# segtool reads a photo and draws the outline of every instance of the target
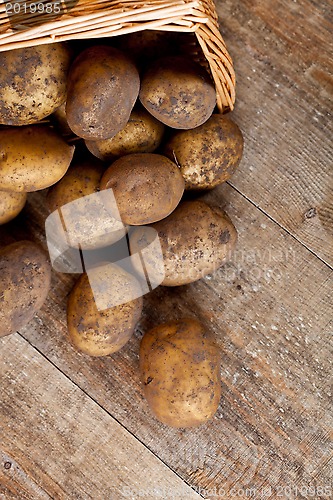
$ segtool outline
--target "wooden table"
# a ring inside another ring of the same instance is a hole
[[[66,340],[65,300],[76,277],[54,273],[52,291],[42,310],[26,328],[1,340],[0,455],[0,499],[39,499],[201,498],[329,498],[332,481],[332,312],[333,189],[332,180],[332,40],[330,32],[331,2],[309,0],[225,0],[218,5],[222,31],[234,60],[237,77],[237,104],[233,116],[245,135],[245,154],[240,168],[230,182],[203,197],[224,206],[239,231],[239,244],[231,263],[197,283],[176,289],[160,288],[145,297],[144,315],[132,340],[117,354],[105,358],[93,359],[75,352]],[[215,419],[195,430],[174,430],[161,424],[153,418],[144,399],[138,376],[138,346],[143,333],[154,324],[185,316],[196,316],[216,334],[223,355],[222,376],[223,397]],[[30,195],[28,205],[19,220],[27,238],[44,241],[43,226],[45,215],[43,194]],[[16,227],[15,223],[5,227],[7,232]]]

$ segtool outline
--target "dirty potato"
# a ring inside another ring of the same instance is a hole
[[[105,167],[103,163],[93,157],[83,160],[80,158],[75,160],[61,180],[50,188],[47,195],[47,205],[50,212],[52,212],[77,199],[99,191],[99,187],[102,176],[105,170]]]
[[[212,114],[216,104],[216,92],[213,84],[208,76],[202,67],[185,58],[181,57],[170,56],[154,62],[144,74],[139,95],[140,100],[144,107],[157,119],[168,126],[177,129],[191,129],[199,126],[209,119]]]
[[[151,61],[159,58],[161,54],[179,54],[179,48],[181,35],[185,35],[182,33],[171,32],[152,30],[143,30],[116,37],[117,47],[126,53],[131,55],[134,59],[136,63],[140,68],[145,67],[150,64]],[[188,33],[186,33],[186,38],[188,38]]]
[[[50,186],[60,180],[66,172],[72,159],[74,152],[74,146],[69,145],[51,128],[45,125],[33,125],[24,127],[14,127],[0,130],[0,190],[18,192],[29,192],[43,189]]]
[[[105,169],[104,164],[92,156],[87,160],[77,159],[62,179],[55,185],[50,188],[47,197],[47,203],[50,213],[60,210],[61,218],[57,220],[60,226],[57,231],[66,225],[66,240],[74,247],[80,246],[81,249],[86,250],[105,247],[114,243],[124,236],[126,232],[124,225],[112,215],[111,211],[106,206],[99,191],[101,179]],[[91,194],[98,197],[94,199]],[[52,233],[56,233],[55,227]]]
[[[140,153],[151,153],[157,149],[161,142],[165,126],[157,120],[143,108],[138,106],[133,110],[125,127],[113,137],[109,139],[98,141],[86,141],[86,146],[93,155],[104,161],[112,161],[119,157],[129,154]]]
[[[67,309],[67,318],[69,337],[74,347],[83,353],[93,356],[106,356],[119,350],[130,338],[141,315],[142,307],[141,287],[136,278],[115,264],[105,264],[94,268],[81,276],[70,294]]]
[[[187,201],[181,203],[170,216],[148,227],[135,228],[130,237],[130,247],[133,263],[138,273],[142,273],[139,261],[136,254],[145,250],[145,260],[147,271],[152,280],[158,280],[161,272],[161,259],[158,247],[151,244],[154,232],[158,233],[163,256],[165,276],[161,284],[167,286],[175,286],[187,284],[197,280],[214,271],[229,260],[235,247],[237,239],[237,232],[228,216],[218,208],[211,207],[202,201]],[[151,233],[151,227],[155,230]]]
[[[29,241],[19,241],[19,242],[8,245],[0,250],[0,337],[10,334],[20,329],[32,319],[34,315],[42,306],[47,296],[50,287],[51,273],[51,269],[47,255],[39,245]]]
[[[27,125],[38,122],[48,116],[66,100],[67,77],[71,60],[71,51],[66,43],[52,43],[31,47],[27,47],[1,52],[0,57],[1,82],[0,89],[0,124],[9,125]]]
[[[27,197],[27,194],[23,192],[20,193],[16,192],[12,192],[0,191],[0,225],[4,224],[10,221],[16,217],[21,211],[25,205]]]
[[[125,156],[115,161],[104,174],[101,183],[101,189],[112,189],[117,203],[122,221],[126,224],[133,225],[149,224],[167,217],[177,206],[182,196],[184,189],[184,181],[178,167],[172,161],[161,155],[144,153],[142,154],[134,154]]]
[[[52,123],[62,136],[68,139],[76,136],[74,134],[72,131],[69,126],[67,121],[66,110],[66,103],[63,103],[60,107],[56,109],[50,117],[50,119]]]
[[[140,348],[140,374],[144,389],[144,394],[150,408],[158,420],[167,425],[178,428],[183,427],[195,427],[209,420],[215,413],[219,405],[221,395],[220,354],[212,336],[198,320],[190,319],[183,320],[162,324],[154,328],[145,334],[142,340]]]
[[[165,154],[179,165],[182,174],[185,180],[185,185],[187,190],[211,189],[220,184],[228,180],[233,175],[241,160],[243,152],[243,136],[238,126],[227,115],[222,115],[214,114],[206,123],[192,130],[182,131],[176,131],[168,142],[165,148]]]
[[[93,46],[83,51],[75,60],[70,71],[68,83],[68,91],[66,105],[66,114],[69,127],[75,134],[82,138],[100,140],[112,137],[125,127],[138,95],[140,84],[138,71],[135,66],[127,56],[120,51],[110,46]]]

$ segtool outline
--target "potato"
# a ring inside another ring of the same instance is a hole
[[[112,189],[117,203],[122,220],[125,224],[134,225],[148,224],[167,217],[177,206],[182,196],[184,189],[184,181],[178,167],[163,155],[143,153],[128,155],[123,157],[114,162],[104,174],[101,183],[101,189]]]
[[[66,100],[67,77],[71,59],[71,53],[67,44],[63,43],[54,43],[30,47],[21,48],[0,53],[1,82],[0,89],[0,124],[11,125],[27,125],[38,122],[48,116]]]
[[[103,200],[92,199],[90,195],[98,193],[102,176],[105,169],[104,164],[92,157],[84,161],[80,159],[71,167],[63,178],[55,185],[50,188],[47,197],[47,203],[50,213],[61,209],[61,218],[57,219],[59,227],[53,229],[53,234],[60,234],[60,230],[65,223],[66,229],[66,238],[72,246],[79,246],[85,250],[105,247],[117,241],[125,235],[126,230],[123,224],[111,215],[110,210],[106,208]]]
[[[243,137],[239,128],[228,116],[215,114],[206,123],[192,130],[182,131],[176,132],[168,142],[165,148],[165,154],[179,165],[182,174],[185,180],[185,185],[187,190],[210,189],[228,180],[233,174],[241,161],[243,150]]]
[[[0,250],[0,338],[18,330],[28,323],[42,306],[47,296],[50,287],[51,273],[51,269],[47,255],[40,246],[32,242],[23,240],[6,246]]]
[[[180,33],[153,30],[142,30],[117,37],[116,38],[117,47],[135,59],[135,62],[141,66],[146,66],[150,61],[158,58],[162,54],[166,54],[170,55],[174,53],[179,53],[179,44]],[[189,37],[188,33],[186,33],[186,37]]]
[[[129,58],[120,51],[110,46],[93,46],[83,51],[75,60],[70,71],[68,83],[68,91],[66,105],[66,112],[68,125],[75,134],[85,139],[107,139],[114,136],[125,127],[138,95],[140,84],[138,71]]]
[[[220,354],[211,334],[195,319],[184,319],[183,320],[162,324],[154,328],[145,334],[142,340],[140,348],[140,374],[144,389],[144,394],[151,410],[160,421],[167,425],[174,427],[192,427],[200,425],[210,419],[215,413],[219,405],[221,395]]]
[[[158,247],[153,245],[147,250],[148,246],[151,242],[150,227],[158,232],[163,255],[165,276],[161,284],[167,286],[175,286],[187,284],[197,280],[214,271],[229,260],[237,240],[237,233],[235,228],[227,215],[217,208],[211,207],[202,201],[187,201],[181,203],[173,213],[165,219],[154,224],[147,228],[135,228],[130,237],[130,249],[134,266],[139,274],[141,268],[137,253],[145,249],[145,262],[148,274],[153,281],[159,279],[161,266],[160,255],[154,250]]]
[[[74,133],[72,131],[69,126],[67,121],[66,110],[66,103],[63,103],[60,107],[56,109],[50,117],[50,119],[52,123],[62,136],[68,139],[68,138],[75,137]]]
[[[105,170],[104,164],[95,158],[92,157],[86,160],[78,159],[75,160],[61,180],[50,188],[47,195],[47,205],[50,212],[52,212],[77,199],[99,191],[99,187],[101,179]]]
[[[26,193],[20,193],[0,191],[0,225],[4,224],[10,221],[16,217],[21,211],[26,203],[27,195]]]
[[[152,64],[143,77],[139,97],[141,102],[148,111],[157,119],[168,126],[177,129],[189,129],[197,127],[203,124],[212,114],[216,104],[216,92],[214,87],[208,76],[201,66],[194,63],[186,58],[172,56],[160,59]]]
[[[132,112],[128,122],[124,128],[113,137],[109,139],[98,141],[86,141],[86,146],[93,155],[104,161],[111,161],[117,158],[128,154],[141,153],[150,153],[156,150],[160,144],[164,133],[164,125],[157,120],[142,107],[136,107]]]
[[[29,192],[43,189],[50,186],[60,180],[66,172],[72,159],[74,151],[74,146],[70,146],[52,129],[45,125],[34,125],[23,127],[15,127],[0,130],[0,190],[19,192]]]
[[[94,268],[89,271],[89,280],[87,274],[82,275],[74,287],[69,297],[67,309],[67,318],[69,337],[75,348],[84,353],[93,356],[106,356],[119,350],[130,338],[141,315],[142,307],[141,287],[136,278],[115,264],[105,264]],[[94,293],[91,286],[93,285]]]

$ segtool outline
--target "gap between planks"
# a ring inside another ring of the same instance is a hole
[[[79,385],[65,372],[52,361],[39,349],[26,338],[21,332],[17,332],[23,340],[33,348],[37,352],[59,372],[87,397],[129,434],[166,467],[195,493],[198,495],[198,498],[204,498],[198,493],[197,493],[189,483],[153,451],[141,440],[124,425],[93,397]],[[293,234],[247,196],[229,182],[225,182],[235,193],[248,202],[256,209],[265,216],[279,228],[279,230],[285,233],[293,238],[293,240],[300,244],[323,264],[330,269],[333,268],[321,258]]]
[[[62,375],[72,384],[95,404],[104,412],[110,417],[122,428],[129,434],[160,462],[166,467],[185,484],[194,491],[192,492],[198,495],[198,498],[204,498],[200,493],[196,492],[190,484],[185,480],[175,471],[156,454],[142,441],[134,434],[129,430],[116,418],[109,412],[94,398],[89,394],[82,388],[64,372],[53,362],[41,351],[26,338],[20,331],[15,332],[34,350],[47,362],[49,363]]]
[[[267,213],[264,209],[257,204],[250,198],[246,194],[241,191],[229,181],[225,182],[236,192],[257,209],[271,221],[276,224],[279,228],[285,232],[300,244],[321,262],[331,270],[333,270],[333,265],[331,265],[318,255],[315,251],[310,248],[300,239],[294,234],[281,224],[272,216]]]
[[[299,380],[299,376],[301,376],[302,380],[306,380],[310,384],[311,380],[311,376],[316,374],[319,376],[320,374],[319,369],[311,359],[305,365],[305,373],[304,370],[304,366],[298,363],[294,363],[290,366],[297,368],[294,370],[290,370],[287,362],[282,361],[282,369],[281,366],[280,361],[279,361],[273,365],[272,371],[264,372],[262,376],[263,378],[262,383],[267,391],[267,396],[265,395],[263,400],[259,391],[257,394],[255,384],[251,386],[251,380],[246,379],[246,384],[249,384],[256,396],[254,399],[254,403],[258,409],[258,414],[263,414],[265,418],[263,420],[260,416],[260,423],[265,422],[265,426],[266,428],[266,423],[270,423],[267,425],[268,431],[262,436],[260,437],[259,445],[257,441],[258,435],[256,430],[252,435],[252,426],[253,425],[249,426],[249,421],[252,422],[252,418],[250,413],[245,413],[245,415],[243,411],[240,412],[240,417],[235,420],[235,415],[233,409],[234,401],[236,401],[236,409],[242,408],[238,405],[237,400],[234,400],[234,394],[237,393],[237,388],[234,387],[234,382],[232,377],[228,380],[229,375],[225,373],[224,376],[225,382],[227,382],[226,389],[226,394],[225,401],[227,410],[225,416],[227,417],[222,426],[221,420],[215,419],[211,425],[211,429],[207,429],[205,430],[199,441],[198,433],[193,435],[198,439],[199,444],[203,445],[205,448],[209,446],[210,440],[211,438],[214,443],[214,435],[215,437],[220,430],[221,432],[221,436],[225,436],[226,442],[231,441],[237,445],[237,449],[244,449],[239,447],[239,445],[243,446],[242,438],[237,438],[233,442],[231,438],[236,435],[236,437],[238,432],[242,433],[246,432],[245,437],[249,434],[252,438],[255,447],[262,445],[260,443],[266,443],[263,449],[270,449],[265,439],[272,438],[272,426],[275,424],[277,426],[277,430],[281,432],[281,436],[277,433],[278,438],[274,445],[272,445],[273,450],[276,449],[276,453],[279,452],[278,456],[283,458],[279,458],[282,464],[283,459],[286,460],[287,452],[288,449],[288,457],[290,454],[290,438],[288,434],[284,439],[285,434],[283,429],[280,425],[280,413],[277,414],[278,418],[275,417],[278,410],[279,412],[279,407],[275,408],[274,403],[275,399],[272,400],[270,395],[271,393],[271,389],[275,391],[274,393],[276,398],[279,398],[280,392],[287,398],[285,405],[290,404],[290,407],[293,407],[293,410],[298,415],[298,419],[295,417],[290,416],[289,408],[286,414],[289,415],[288,420],[290,422],[290,432],[292,429],[291,438],[295,433],[296,439],[308,439],[299,430],[297,426],[299,425],[301,416],[303,411],[303,407],[301,401],[294,407],[292,402],[295,401],[295,395],[294,391],[290,393],[289,384],[291,375],[293,379],[293,384],[300,389],[301,387],[301,393],[306,395],[308,401],[308,396],[312,397],[311,402],[309,407],[313,412],[313,403],[315,395],[313,391],[312,387],[308,386],[304,387],[299,385],[299,382],[296,381]],[[245,317],[239,317],[239,313],[237,309],[233,305],[235,305],[235,301],[236,295],[233,294],[234,285],[228,287],[228,283],[226,284],[226,288],[223,284],[223,289],[225,289],[224,298],[229,295],[231,308],[229,316],[226,318],[227,322],[230,321],[230,328],[235,327],[237,324],[239,327],[235,328],[234,332],[231,335],[231,330],[227,329],[228,334],[226,338],[226,347],[225,352],[231,353],[232,357],[234,354],[238,360],[239,356],[242,361],[244,359],[245,367],[249,366],[251,371],[252,361],[250,362],[245,360],[249,353],[257,348],[262,350],[262,343],[260,339],[262,338],[265,340],[273,342],[271,334],[265,334],[264,328],[262,329],[260,328],[257,333],[256,330],[253,330],[253,335],[248,331],[248,327],[254,323],[254,320],[260,318],[259,314],[254,314],[251,312],[255,309],[254,305],[261,299],[261,308],[258,312],[265,313],[265,325],[269,327],[270,323],[266,323],[270,320],[276,325],[277,324],[279,329],[281,329],[281,334],[285,333],[289,335],[290,333],[288,328],[296,329],[294,318],[298,311],[298,309],[296,305],[286,309],[288,303],[284,300],[280,300],[286,295],[286,291],[283,283],[278,287],[278,281],[276,287],[271,294],[269,292],[269,288],[267,288],[267,284],[263,278],[262,286],[264,284],[264,295],[258,295],[258,298],[249,301],[242,299],[243,308],[248,304],[249,315]],[[183,443],[189,439],[189,434],[185,434],[184,437],[176,436],[172,433],[168,433],[166,429],[161,430],[155,421],[151,420],[151,425],[149,429],[149,434],[144,432],[143,425],[148,421],[147,416],[146,407],[141,400],[142,404],[141,409],[142,413],[139,412],[139,420],[138,425],[134,425],[132,428],[130,424],[129,427],[135,435],[138,431],[139,438],[146,442],[144,437],[141,436],[149,436],[153,431],[153,435],[157,438],[155,442],[156,446],[154,449],[155,453],[154,453],[157,457],[161,456],[163,458],[163,462],[170,463],[172,470],[175,465],[177,471],[181,470],[181,476],[185,478],[192,484],[192,477],[193,479],[193,483],[200,487],[202,483],[205,485],[202,481],[210,482],[207,484],[211,484],[212,478],[212,473],[210,469],[207,470],[207,474],[205,471],[201,472],[200,470],[201,462],[201,458],[193,461],[191,456],[189,460],[186,456],[180,463],[177,457],[177,443],[183,441]],[[233,218],[235,215],[235,221],[239,223],[240,237],[245,239],[243,241],[245,251],[251,250],[252,246],[259,244],[259,248],[266,248],[267,242],[268,241],[272,242],[272,236],[277,242],[277,256],[279,256],[279,252],[284,245],[285,245],[285,241],[280,241],[282,236],[283,240],[287,238],[289,234],[282,230],[278,230],[275,224],[270,224],[271,228],[269,228],[269,231],[273,231],[273,234],[267,232],[266,241],[264,238],[260,244],[257,239],[257,229],[259,229],[260,219],[256,222],[257,226],[254,226],[252,230],[250,228],[249,233],[250,239],[243,236],[245,232],[247,232],[253,220],[254,214],[256,213],[259,219],[261,218],[267,220],[263,213],[259,210],[260,211],[255,210],[256,207],[252,204],[248,205],[247,201],[244,197],[240,196],[236,190],[232,189],[230,185],[225,185],[224,190],[219,190],[215,191],[215,194],[209,196],[216,199],[214,200],[220,204],[223,200],[226,202],[226,206],[229,206],[228,211]],[[38,330],[39,326],[37,326],[36,336],[34,336],[34,327],[32,323],[32,328],[31,335],[27,331],[27,336],[32,339],[32,342],[38,346],[45,352],[47,357],[51,355],[51,357],[57,365],[59,362],[60,366],[65,366],[66,373],[69,373],[68,380],[72,376],[78,381],[76,385],[81,386],[82,381],[86,379],[91,382],[93,391],[94,389],[94,384],[100,380],[98,374],[98,369],[93,363],[89,364],[87,373],[84,367],[86,365],[82,365],[83,373],[83,379],[81,375],[81,383],[77,376],[77,364],[73,372],[72,368],[66,365],[66,347],[64,347],[64,352],[62,352],[62,348],[57,339],[53,337],[53,341],[55,341],[55,352],[56,356],[62,355],[60,359],[54,358],[52,352],[46,348],[46,352],[40,343],[40,338]],[[215,328],[224,329],[225,323],[220,319],[222,315],[222,311],[214,299],[213,309],[207,300],[203,303],[204,314],[201,314],[199,308],[199,318],[200,314],[203,320],[209,321],[209,322],[215,332]],[[227,465],[232,459],[232,463],[229,464],[229,476],[224,481],[230,480],[229,485],[234,484],[234,472],[230,474],[230,470],[234,471],[235,467],[243,477],[245,473],[245,481],[247,476],[244,470],[247,470],[248,464],[241,462],[234,461],[233,455],[229,461],[229,452],[225,450],[221,451],[219,447],[220,445],[220,441],[218,441],[213,448],[215,452],[217,457],[223,456],[222,457]],[[186,297],[185,298],[185,305],[184,309],[178,309],[173,306],[176,306],[179,299],[179,297],[172,298],[172,294],[168,294],[168,290],[162,290],[166,287],[160,287],[160,293],[161,295],[156,298],[159,300],[159,305],[161,305],[161,298],[168,299],[167,301],[171,309],[176,309],[178,314],[183,315],[185,309],[186,314],[192,310],[191,301],[187,302]],[[276,317],[269,314],[269,310],[267,308],[277,303],[266,303],[267,296],[268,294],[268,299],[272,296],[278,296],[279,302],[282,303],[282,310],[281,308],[281,303],[277,311],[282,319],[282,323],[281,326],[279,321]],[[156,321],[160,321],[161,319],[166,320],[168,316],[168,311],[163,310],[163,305],[161,310],[160,308],[157,315],[153,313],[153,318],[148,320],[144,318],[144,323],[142,328],[145,332],[151,325],[150,323]],[[269,360],[272,364],[272,359],[277,358],[277,354],[284,352],[283,348],[278,346],[272,349],[271,351],[271,347],[265,351],[262,356],[260,355],[258,359],[261,357],[262,359],[262,363],[266,363],[266,360]],[[321,266],[323,265],[316,260],[311,264],[318,264],[315,266],[318,271],[321,269],[320,277],[313,283],[318,285],[323,283],[322,279],[327,273],[327,267]],[[202,290],[205,284],[205,282],[199,283],[196,286],[192,287],[193,292],[194,302],[200,297],[202,298]],[[103,407],[108,408],[112,416],[113,414],[113,405],[109,406],[109,401],[107,398],[107,394],[103,392],[101,400]],[[291,460],[290,464],[288,461],[284,466],[288,471],[288,477],[289,481],[295,479],[293,475],[293,464]],[[288,270],[293,273],[295,268],[294,264],[290,262],[284,265],[283,269],[288,278]],[[315,453],[316,451],[321,456],[325,453],[322,448],[324,444],[320,442],[314,452],[312,458],[314,459],[316,458]],[[324,324],[322,317],[320,320],[316,320],[313,328],[322,328],[323,325],[327,326],[326,319]],[[303,285],[307,291],[309,283],[307,272],[303,277],[305,278],[301,280],[302,287]],[[166,443],[172,443],[173,439],[178,439],[174,443],[175,447],[171,446],[172,454],[168,457],[168,453]],[[213,291],[215,296],[220,300],[221,297],[218,286],[218,282],[215,282],[215,286]],[[300,452],[298,452],[296,447],[294,452],[294,456],[299,460],[303,459],[304,455]],[[292,335],[296,334],[294,340],[300,340],[305,336],[299,332],[299,335],[296,330]],[[131,424],[131,417],[126,415],[124,418],[125,426],[128,426],[128,423]],[[47,309],[42,313],[42,317],[48,321],[49,318]],[[318,420],[316,416],[316,420],[312,421],[312,423],[308,425],[308,430],[310,433],[314,426],[314,422]],[[317,301],[311,298],[314,292],[313,287],[310,299],[313,303],[314,307],[317,307]],[[283,340],[284,338],[282,334],[279,339],[284,342],[284,346],[289,348],[288,345],[290,339],[288,338],[286,344]],[[66,325],[63,321],[62,324],[57,324],[55,329],[53,333],[59,329],[60,326],[62,328]],[[323,315],[327,320],[327,310],[325,314],[322,314],[326,311],[320,307],[321,318]],[[215,477],[214,482],[221,485],[222,478]],[[247,350],[246,346],[254,340],[251,350]],[[301,341],[301,345],[300,349],[307,349],[307,341],[304,345]],[[279,464],[275,463],[273,469],[277,474]],[[115,387],[119,389],[119,383],[117,386],[117,373],[115,373]],[[302,247],[299,247],[299,253],[308,255],[307,252],[302,250]],[[324,385],[318,386],[320,390],[326,390],[326,384]],[[262,255],[259,259],[258,265],[261,265],[264,258]],[[64,304],[62,299],[58,297],[62,304],[61,309],[64,313]],[[89,371],[89,367],[92,368],[93,372],[92,378],[90,378]],[[228,397],[232,398],[233,403],[232,403],[228,410],[228,405],[230,403],[230,398],[228,403]],[[232,420],[231,428],[229,428],[228,423],[228,417]],[[236,374],[239,367],[231,365]],[[300,259],[302,262],[306,260],[305,256],[300,255]],[[296,248],[297,244],[294,239],[290,241]],[[301,304],[303,304],[305,296],[304,293],[301,297]],[[267,401],[269,406],[272,409],[268,411],[264,410],[267,406]],[[186,467],[189,463],[191,467],[188,469],[192,471],[189,473]],[[303,475],[305,481],[308,479],[305,471]],[[298,351],[298,347],[295,347],[295,354],[299,355]],[[247,459],[253,464],[253,456]],[[285,384],[285,389],[281,390],[281,384]],[[158,442],[158,437],[162,437],[164,439],[162,441]],[[116,407],[115,412],[118,417],[119,413],[116,412],[120,409]],[[242,285],[246,286],[246,281],[242,280]],[[297,318],[306,322],[307,318]],[[98,400],[100,396],[96,396],[96,392],[92,392]],[[212,466],[214,471],[214,467],[218,464],[216,461]],[[296,277],[298,276],[298,271],[292,275]],[[316,429],[317,434],[323,429],[319,428],[320,429]],[[310,344],[311,344],[313,337],[312,333],[310,339]],[[126,400],[122,397],[122,402],[126,404]],[[51,324],[50,335],[52,335],[52,323]],[[242,206],[238,206],[237,201],[238,200]],[[263,468],[263,472],[265,472],[265,462]],[[242,344],[238,343],[241,338],[242,340]],[[277,378],[274,374],[277,369]],[[268,381],[268,385],[265,385],[265,380]],[[274,383],[274,388],[271,387],[271,383]],[[271,453],[267,459],[270,461]],[[281,371],[279,370],[284,370],[287,369],[287,372]],[[290,284],[288,286],[288,294],[289,292]],[[182,479],[184,486],[186,482]],[[123,379],[120,378],[120,385]],[[317,347],[314,343],[312,347]],[[305,351],[301,351],[303,356]],[[305,377],[310,375],[310,379]],[[229,433],[232,429],[232,434],[230,435]],[[162,443],[162,448],[158,447]],[[275,325],[274,330],[276,330],[277,328]],[[130,396],[131,392],[126,395]],[[326,307],[324,303],[322,307]],[[312,413],[311,412],[312,417],[310,418],[314,418]],[[215,325],[216,321],[219,324]],[[312,377],[312,380],[317,380]],[[248,422],[248,417],[251,417]],[[154,302],[153,298],[151,304]],[[274,336],[274,331],[273,331],[272,335]],[[277,402],[278,405],[282,403]],[[304,427],[305,423],[302,421]],[[280,451],[282,447],[281,456]],[[135,346],[136,351],[137,353],[137,348]],[[123,422],[122,418],[119,419]],[[252,233],[252,239],[250,238]],[[283,263],[281,260],[281,266]],[[52,315],[50,319],[52,321]],[[135,344],[137,346],[137,340]],[[230,341],[233,344],[229,344]],[[133,351],[131,351],[131,352],[133,356]],[[284,360],[286,355],[284,354]],[[271,381],[273,376],[273,382]],[[267,481],[271,481],[268,478]],[[64,361],[65,365],[62,364]],[[278,323],[275,322],[276,319]],[[296,346],[300,344],[297,343]],[[120,399],[122,396],[120,394]],[[195,447],[196,451],[198,449]],[[259,464],[257,462],[256,466]],[[236,215],[239,214],[239,217]],[[210,322],[213,320],[213,323]],[[60,347],[60,352],[59,349],[59,345]],[[233,194],[233,196],[229,195]],[[266,230],[266,226],[264,229]],[[195,310],[197,311],[197,307]],[[311,360],[311,364],[309,364]],[[268,377],[267,379],[266,374]],[[230,389],[229,391],[228,386]],[[141,416],[141,423],[140,421]],[[239,432],[238,427],[240,430]],[[58,369],[60,371],[62,370]],[[119,376],[118,381],[119,382]]]

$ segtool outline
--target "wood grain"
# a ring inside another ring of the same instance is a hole
[[[219,205],[227,211],[235,222],[239,235],[238,247],[232,262],[221,270],[194,284],[173,289],[161,287],[145,298],[144,315],[135,336],[120,352],[106,358],[94,359],[75,352],[67,341],[65,312],[67,296],[76,278],[72,275],[54,274],[52,291],[43,311],[20,333],[77,385],[120,422],[150,450],[195,489],[222,488],[228,493],[233,488],[272,488],[273,499],[281,486],[329,485],[330,471],[332,417],[330,413],[331,385],[329,376],[332,368],[332,271],[323,263],[229,186],[225,185],[205,196],[210,203]],[[223,395],[218,413],[210,423],[193,430],[173,430],[157,422],[151,414],[144,399],[138,376],[138,348],[142,333],[160,322],[186,316],[196,317],[215,333],[223,355],[222,377]],[[43,216],[43,194],[33,194],[22,221],[33,237],[40,238]]]
[[[221,21],[221,29],[234,61],[237,80],[236,95],[236,106],[233,116],[243,131],[245,139],[244,158],[238,171],[231,180],[231,184],[327,263],[333,266],[333,152],[332,148],[333,126],[332,116],[333,74],[332,2],[277,0],[244,0],[240,2],[222,0],[217,2],[217,8]]]
[[[143,498],[152,498],[165,490],[183,492],[185,498],[201,498],[125,429],[53,366],[20,336],[16,334],[1,340],[2,361],[0,367],[1,384],[0,419],[0,498],[41,500],[48,499],[90,499],[133,498],[141,489]],[[147,475],[147,470],[153,471],[153,475]]]
[[[311,0],[244,0],[240,2],[222,1],[218,3],[222,30],[235,63],[238,78],[236,108],[233,115],[245,135],[245,154],[240,168],[229,183],[204,196],[209,202],[224,207],[234,221],[239,233],[238,247],[231,262],[222,269],[194,284],[173,289],[161,287],[145,298],[144,314],[133,338],[120,352],[106,358],[94,359],[74,351],[68,342],[66,332],[66,298],[78,276],[54,273],[51,293],[42,310],[19,334],[0,340],[0,350],[6,375],[1,379],[0,420],[1,434],[0,493],[6,498],[120,498],[123,484],[155,483],[155,477],[173,485],[178,476],[203,496],[211,499],[220,488],[219,498],[236,498],[248,496],[259,498],[329,498],[332,481],[332,332],[332,225],[332,132],[331,109],[332,79],[330,3]],[[138,376],[138,350],[141,337],[147,329],[161,322],[185,316],[196,317],[215,333],[223,358],[221,374],[223,394],[218,412],[212,421],[197,429],[173,430],[159,423],[151,414],[144,399]],[[16,220],[0,229],[0,245],[23,237],[44,242],[45,193],[30,194],[27,207]],[[125,443],[127,452],[115,475],[112,468]],[[38,412],[46,403],[49,411],[43,419]],[[114,441],[103,441],[111,429]]]

